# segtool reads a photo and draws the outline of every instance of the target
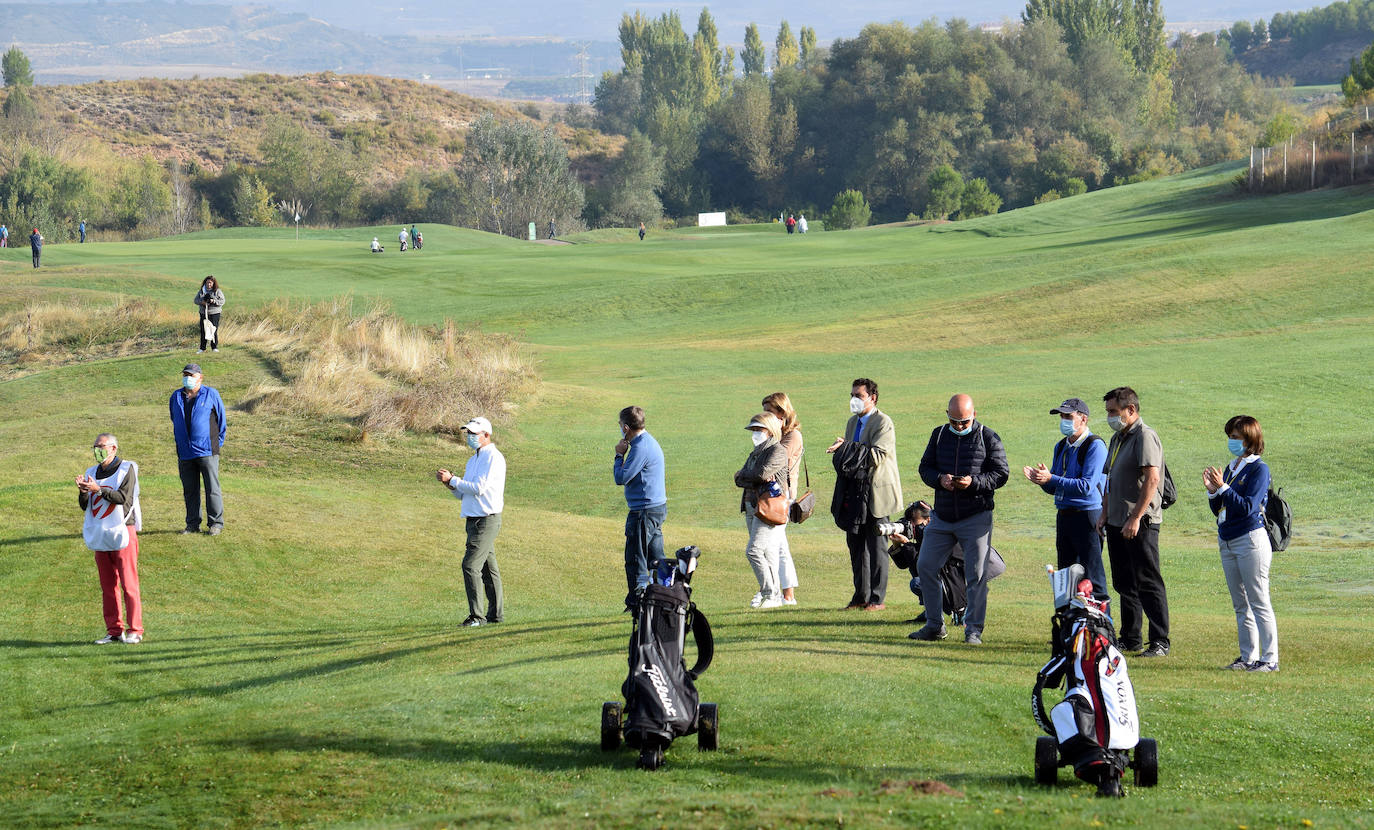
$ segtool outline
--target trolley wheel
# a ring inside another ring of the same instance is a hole
[[[1034,776],[1036,783],[1053,786],[1057,783],[1059,762],[1057,741],[1053,737],[1047,736],[1040,736],[1036,740],[1034,762]]]
[[[604,702],[601,717],[601,750],[606,751],[614,751],[620,747],[622,739],[622,705],[618,702]]]
[[[1139,787],[1153,787],[1157,785],[1158,779],[1158,753],[1157,740],[1149,738],[1142,738],[1135,749],[1133,761],[1135,785]]]
[[[655,746],[656,747],[645,748],[641,750],[637,764],[640,769],[651,771],[656,770],[662,766],[664,759],[664,754],[662,748]]]
[[[718,705],[714,703],[702,703],[699,708],[697,737],[699,750],[708,751],[718,750],[719,721],[718,716]]]

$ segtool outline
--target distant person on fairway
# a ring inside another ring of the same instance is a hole
[[[226,435],[227,427],[223,402],[217,390],[204,384],[200,365],[192,362],[183,368],[181,389],[173,392],[169,400],[169,410],[178,456],[178,466],[185,504],[185,524],[181,534],[198,533],[201,523],[200,490],[203,481],[205,489],[205,507],[209,522],[208,533],[213,536],[221,533],[224,525],[223,500],[219,478],[219,457]]]
[[[86,223],[83,219],[79,225],[79,242],[83,244],[86,240]]]
[[[1024,477],[1054,497],[1056,512],[1056,536],[1057,568],[1062,569],[1076,563],[1083,566],[1086,577],[1092,581],[1095,599],[1108,600],[1106,576],[1102,558],[1102,540],[1097,531],[1106,479],[1103,470],[1107,454],[1106,442],[1088,429],[1089,408],[1081,398],[1069,398],[1049,413],[1057,416],[1061,438],[1054,446],[1049,467],[1042,463],[1034,467],[1023,466]]]
[[[553,240],[556,236],[556,226],[554,220],[550,219],[548,225],[548,238]]]
[[[785,392],[774,392],[762,400],[763,410],[776,416],[781,424],[781,445],[786,452],[788,461],[787,484],[790,514],[791,504],[797,501],[804,447],[800,423],[789,397]],[[796,605],[795,590],[799,583],[786,532],[786,524],[780,528],[781,534],[778,559],[778,582],[782,592],[783,604]]]
[[[374,237],[371,243],[370,249],[372,253],[383,253],[383,246],[380,245],[378,237]]]
[[[410,229],[409,236],[411,247],[415,250],[420,250],[420,244],[418,228],[413,224]]]
[[[446,469],[437,470],[436,478],[447,486],[462,503],[461,514],[465,521],[466,539],[462,568],[469,614],[462,624],[467,628],[503,622],[503,595],[501,579],[495,553],[495,540],[500,529],[507,467],[504,457],[491,441],[492,427],[488,419],[479,416],[471,419],[462,429],[467,446],[475,452],[467,461],[461,479]],[[483,591],[486,598],[486,609],[482,605]]]
[[[664,556],[661,526],[666,518],[666,482],[664,453],[655,438],[645,430],[646,421],[643,409],[637,406],[628,406],[619,412],[620,441],[614,446],[613,477],[615,484],[624,488],[624,494],[629,510],[625,526],[625,572],[627,584],[626,609],[632,613],[637,609],[639,599],[650,580],[650,565]]]
[[[809,226],[804,214],[800,214],[797,221],[798,231],[801,234],[806,234]]]
[[[753,446],[742,467],[734,476],[735,486],[742,488],[740,510],[744,514],[747,533],[746,558],[754,572],[760,590],[751,602],[751,607],[768,609],[783,606],[778,580],[778,556],[785,524],[774,524],[757,515],[758,503],[766,496],[786,496],[787,453],[780,443],[781,423],[773,414],[765,412],[754,415],[747,426]]]
[[[399,250],[405,252],[409,238],[408,232],[403,226],[398,234]]]
[[[1264,448],[1262,428],[1256,418],[1238,414],[1226,422],[1227,448],[1233,459],[1222,469],[1207,467],[1202,474],[1211,509],[1217,518],[1219,546],[1222,565],[1236,616],[1240,654],[1226,669],[1276,673],[1279,669],[1277,626],[1269,592],[1269,571],[1273,551],[1265,523],[1265,510],[1271,479],[1269,468],[1261,458]]]
[[[413,242],[415,250],[421,250],[423,246],[423,237],[421,232],[417,231],[413,235]]]
[[[933,429],[918,469],[922,480],[936,491],[932,517],[924,532],[917,565],[922,586],[933,586],[923,592],[927,618],[924,627],[908,636],[920,640],[937,640],[945,638],[942,592],[932,587],[940,585],[940,572],[952,554],[956,541],[963,550],[967,605],[965,616],[965,643],[980,646],[985,625],[995,491],[1009,480],[1009,468],[1000,436],[978,420],[973,400],[966,393],[952,396],[947,409],[948,424]]]
[[[1141,420],[1138,396],[1132,388],[1122,386],[1107,392],[1104,399],[1108,422],[1115,433],[1109,444],[1104,472],[1108,475],[1105,508],[1097,524],[1099,532],[1104,531],[1112,569],[1112,582],[1119,595],[1118,614],[1121,651],[1134,651],[1142,647],[1142,613],[1149,621],[1149,640],[1140,657],[1163,657],[1169,655],[1170,645],[1167,596],[1159,560],[1159,535],[1162,516],[1163,449],[1158,434]]]
[[[902,495],[896,450],[895,428],[890,417],[877,409],[878,389],[876,382],[867,378],[858,378],[851,383],[850,416],[844,431],[827,449],[837,476],[831,509],[836,524],[845,532],[855,590],[845,610],[858,609],[873,611],[884,610],[888,573],[888,559],[877,531],[877,523],[901,508]]]
[[[797,223],[795,217],[789,213],[785,222],[786,232],[790,235],[794,233]]]
[[[4,224],[0,224],[0,248],[8,248],[9,231],[8,227]]]
[[[37,228],[33,228],[29,239],[31,247],[33,268],[39,268],[44,239]]]
[[[218,352],[220,325],[222,310],[225,303],[225,296],[215,277],[211,275],[204,279],[193,301],[199,307],[200,325],[200,353],[204,352],[208,345],[214,352]]]
[[[646,228],[644,222],[641,221],[639,224],[638,233],[639,240],[642,242],[646,235]]]
[[[96,640],[96,644],[124,643],[135,644],[142,641],[144,632],[141,611],[138,570],[138,532],[142,530],[137,463],[119,458],[117,441],[114,435],[102,432],[94,441],[93,451],[96,464],[75,479],[78,490],[78,503],[84,513],[83,534],[86,545],[93,551],[100,583],[106,635]],[[124,616],[121,620],[120,596],[124,599]]]

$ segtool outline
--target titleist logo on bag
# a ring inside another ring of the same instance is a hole
[[[676,717],[678,713],[672,702],[671,691],[659,667],[645,663],[641,669],[651,682],[668,717]]]

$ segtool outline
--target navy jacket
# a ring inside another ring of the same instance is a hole
[[[226,431],[225,411],[220,395],[214,388],[202,384],[192,406],[190,429],[188,433],[185,415],[183,390],[179,389],[172,393],[169,403],[169,412],[173,428],[179,459],[190,460],[217,454],[225,439]],[[216,420],[218,436],[214,436],[211,423],[212,413]]]
[[[936,428],[932,433],[920,463],[919,471],[921,479],[935,490],[934,512],[944,521],[955,522],[994,508],[994,492],[1009,480],[1009,467],[1000,437],[980,422],[975,421],[971,433],[958,437],[944,425]],[[970,475],[973,481],[967,489],[951,491],[939,486],[940,474]]]
[[[1226,511],[1225,520],[1218,523],[1218,535],[1221,540],[1230,541],[1264,526],[1264,515],[1271,478],[1269,469],[1262,459],[1257,458],[1233,474],[1229,466],[1223,470],[1223,476],[1229,487],[1209,497],[1209,504],[1214,514],[1219,516],[1223,507]]]

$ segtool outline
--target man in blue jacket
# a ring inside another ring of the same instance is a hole
[[[1005,485],[1009,477],[1008,464],[1000,436],[977,420],[973,400],[966,394],[952,396],[947,410],[948,424],[934,429],[919,465],[920,478],[935,490],[934,513],[923,538],[917,565],[922,585],[940,586],[940,572],[958,541],[964,553],[967,606],[965,617],[965,643],[981,646],[985,620],[995,490]],[[927,625],[908,636],[916,640],[940,640],[946,636],[940,590],[924,591]]]
[[[655,561],[664,558],[661,526],[666,517],[666,483],[664,454],[658,442],[645,429],[645,413],[638,405],[623,408],[619,415],[622,438],[614,448],[613,476],[616,484],[622,486],[629,511],[625,527],[625,569],[627,584],[626,609],[633,613],[644,590],[650,580],[650,565]]]
[[[1106,443],[1088,428],[1089,408],[1083,400],[1075,397],[1066,400],[1049,413],[1058,416],[1060,434],[1064,436],[1054,447],[1050,466],[1022,467],[1025,477],[1053,496],[1057,511],[1056,530],[1057,568],[1063,569],[1073,564],[1080,564],[1091,581],[1096,600],[1108,600],[1106,576],[1102,560],[1102,540],[1095,527],[1101,513],[1106,477],[1103,470],[1107,457]]]
[[[200,487],[203,479],[209,535],[217,535],[224,529],[223,502],[218,473],[219,454],[225,439],[227,427],[223,403],[216,389],[204,385],[201,367],[196,363],[185,365],[182,374],[182,388],[172,393],[169,402],[169,412],[178,453],[180,478],[182,483],[186,511],[185,528],[179,533],[186,534],[199,532],[202,518],[200,506]]]

